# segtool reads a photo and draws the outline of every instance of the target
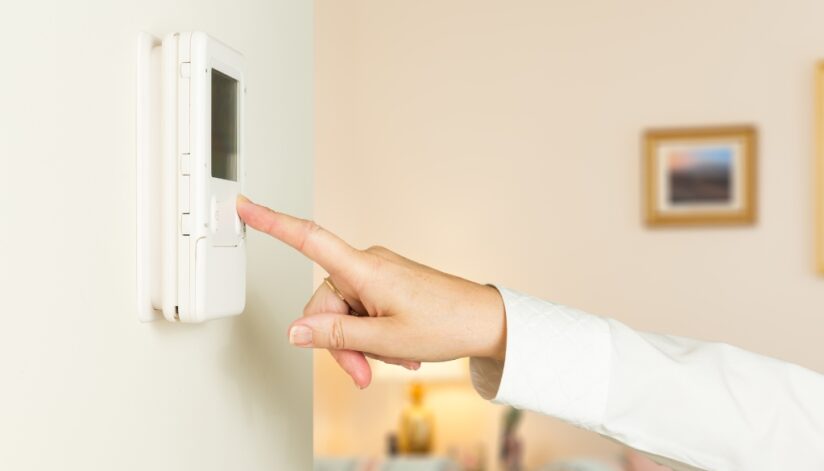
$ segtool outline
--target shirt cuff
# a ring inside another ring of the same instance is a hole
[[[601,425],[607,400],[610,375],[611,340],[609,326],[606,319],[496,286],[503,299],[506,313],[507,339],[505,360],[501,362],[484,358],[471,358],[470,363],[472,381],[477,392],[484,398],[521,409],[529,409],[553,416],[587,429],[596,429]]]

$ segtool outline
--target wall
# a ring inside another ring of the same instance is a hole
[[[247,121],[248,191],[251,197],[296,214],[311,216],[313,132],[312,101],[312,4],[295,0],[144,1],[17,2],[6,6],[0,18],[3,70],[0,80],[0,215],[2,327],[0,331],[0,467],[4,469],[262,470],[311,468],[311,356],[288,347],[286,328],[311,292],[311,265],[296,253],[257,234],[249,234],[248,305],[243,316],[199,325],[139,324],[135,312],[134,66],[137,31],[146,30],[158,35],[175,30],[205,30],[245,53],[248,68]]]
[[[615,318],[639,329],[728,342],[824,372],[824,349],[820,341],[824,309],[824,280],[813,274],[812,75],[815,62],[824,56],[824,3],[813,1],[716,1],[662,2],[657,0],[552,2],[533,0],[516,2],[361,0],[346,1],[316,0],[317,118],[316,219],[360,247],[380,243],[418,260],[479,281],[492,282]],[[751,123],[760,128],[760,216],[755,227],[649,230],[641,223],[640,136],[645,127]],[[380,453],[383,432],[394,425],[403,387],[382,386],[358,395],[322,354],[316,358],[316,453]],[[549,418],[532,415],[525,420],[527,460],[532,467],[552,457],[583,453],[612,454],[616,447],[597,437],[576,431]],[[473,418],[440,442],[494,438],[498,414],[466,391],[461,416]],[[448,400],[435,394],[432,406],[448,413]],[[340,411],[331,401],[332,390],[339,403],[356,409]]]

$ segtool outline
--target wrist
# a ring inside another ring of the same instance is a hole
[[[487,284],[482,286],[483,291],[481,306],[484,330],[484,335],[481,336],[484,340],[479,356],[493,359],[499,361],[503,361],[506,353],[506,320],[505,307],[502,296],[495,286]]]

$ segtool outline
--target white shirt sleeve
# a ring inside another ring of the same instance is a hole
[[[730,345],[634,331],[618,321],[589,314],[498,287],[504,301],[507,320],[506,362],[473,358],[471,362],[473,385],[483,397],[502,403],[547,414],[617,440],[643,452],[695,468],[713,470],[824,470],[824,376],[801,367],[739,349]]]

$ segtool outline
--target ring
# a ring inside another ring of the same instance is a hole
[[[325,277],[324,282],[333,292],[339,299],[349,305],[345,298],[339,289],[332,282],[330,277]]]
[[[360,317],[365,315],[358,312],[354,310],[349,302],[345,298],[341,291],[335,286],[330,277],[325,277],[324,282],[337,297],[346,304],[349,310],[349,314],[355,316]]]

